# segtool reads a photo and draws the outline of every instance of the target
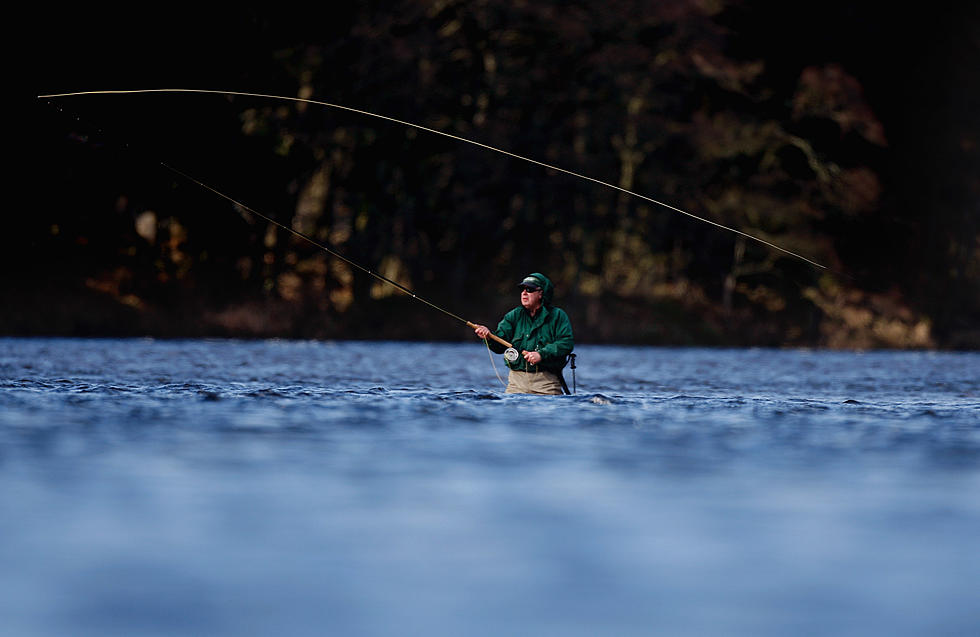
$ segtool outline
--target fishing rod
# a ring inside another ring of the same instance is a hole
[[[207,184],[176,168],[164,162],[159,162],[163,167],[191,182],[225,199],[244,211],[259,217],[305,240],[334,257],[363,272],[381,281],[393,286],[402,292],[436,310],[466,325],[471,328],[476,329],[478,325],[459,316],[427,300],[401,284],[358,263],[305,234],[270,217],[252,208]],[[490,332],[487,336],[507,348],[504,356],[509,360],[516,360],[517,352],[512,344]]]
[[[449,133],[414,123],[360,109],[313,99],[248,92],[205,89],[164,88],[160,89],[103,90],[55,93],[37,96],[41,99],[50,99],[100,95],[116,95],[162,93],[185,93],[251,97],[309,104],[350,112],[379,119],[442,136],[479,147],[610,188],[636,198],[641,199],[762,244],[821,269],[828,269],[826,266],[759,237],[694,214],[672,205],[598,179],[479,142]]]
[[[206,190],[232,203],[237,207],[301,238],[334,257],[363,272],[379,280],[392,286],[416,300],[464,324],[471,329],[477,329],[478,325],[422,297],[403,285],[354,261],[346,256],[309,236],[266,215],[187,173],[163,161],[156,161],[159,165]],[[512,344],[492,332],[488,332],[487,337],[502,345],[506,348],[504,354],[505,359],[512,362],[518,359],[519,354]],[[128,150],[130,145],[123,144]]]

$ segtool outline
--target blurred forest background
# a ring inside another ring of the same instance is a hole
[[[826,271],[707,224],[605,187],[413,128],[334,109],[256,98],[184,94],[97,96],[37,100],[29,144],[34,151],[34,186],[22,205],[7,207],[0,333],[23,335],[119,335],[460,340],[472,338],[469,329],[160,166],[162,161],[475,322],[491,324],[518,301],[517,282],[530,271],[544,271],[557,283],[556,303],[570,312],[578,342],[689,345],[980,348],[980,22],[976,3],[926,4],[696,0],[577,2],[502,0],[405,0],[201,13],[169,5],[102,11],[88,6],[35,17],[36,94],[107,89],[197,88],[298,96],[362,109],[444,131],[612,183],[778,244],[830,267]]]

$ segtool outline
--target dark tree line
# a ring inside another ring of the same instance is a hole
[[[980,341],[980,230],[978,224],[976,11],[897,14],[883,6],[834,3],[788,9],[781,3],[696,1],[579,3],[429,1],[350,4],[289,17],[245,11],[189,23],[174,13],[91,32],[91,14],[68,15],[42,62],[40,93],[111,88],[172,87],[222,89],[309,98],[371,111],[472,140],[614,184],[773,243],[830,267],[827,271],[756,242],[616,190],[431,133],[347,111],[259,98],[179,94],[80,97],[38,101],[36,119],[36,197],[15,263],[33,262],[4,276],[5,333],[125,334],[457,339],[467,334],[431,310],[159,164],[165,163],[459,313],[487,323],[515,302],[514,283],[532,269],[552,275],[582,341],[609,342],[918,347],[975,347]],[[918,41],[903,39],[914,23]]]

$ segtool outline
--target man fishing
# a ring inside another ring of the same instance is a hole
[[[513,360],[504,357],[510,369],[506,393],[516,393],[550,395],[559,395],[567,390],[562,375],[562,369],[574,347],[573,334],[569,318],[562,309],[552,306],[554,287],[551,281],[542,273],[532,273],[520,283],[520,306],[508,312],[500,322],[494,334],[510,343],[521,353]],[[478,337],[486,339],[491,332],[486,326],[478,325],[473,329]],[[504,346],[492,340],[487,340],[488,346],[498,354],[506,352]]]

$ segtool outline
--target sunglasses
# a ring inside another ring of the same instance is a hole
[[[522,286],[521,289],[526,292],[531,293],[538,292],[542,289],[540,288],[533,287],[527,286]]]

